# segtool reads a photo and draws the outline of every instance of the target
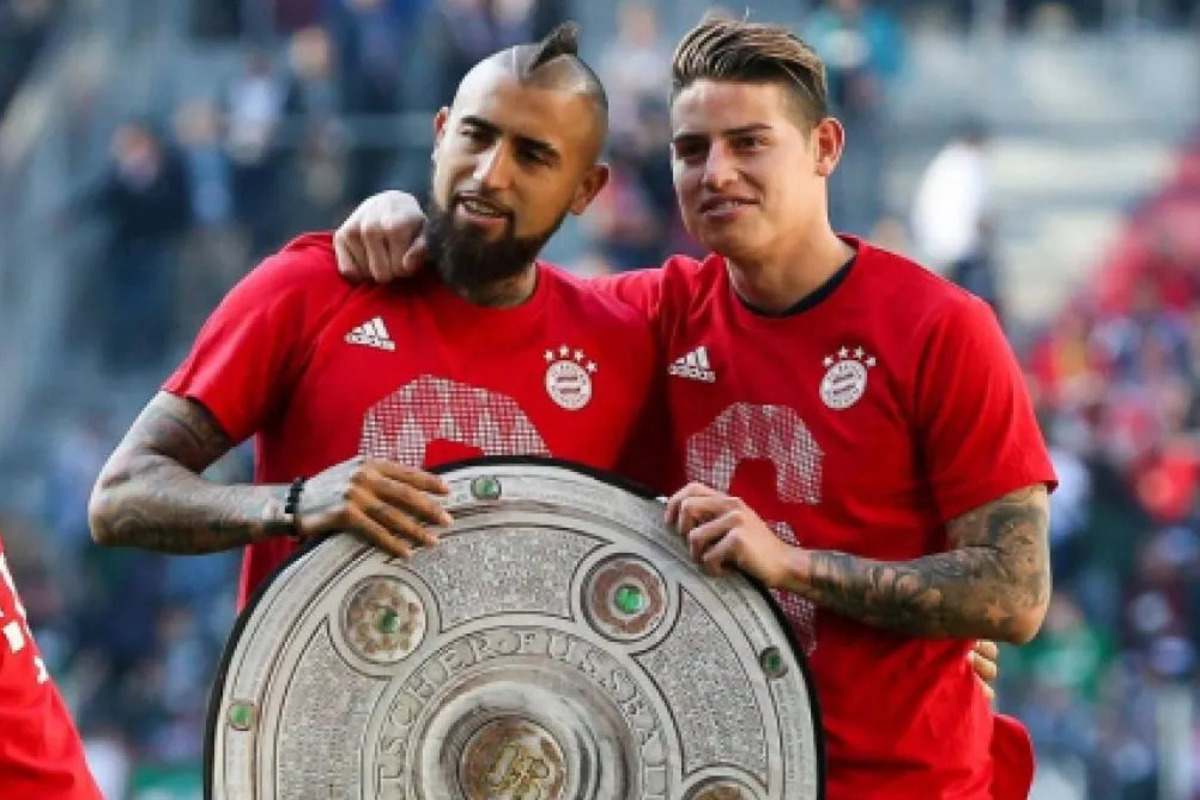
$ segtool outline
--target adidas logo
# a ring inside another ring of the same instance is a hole
[[[706,346],[700,346],[683,356],[675,360],[669,367],[669,375],[710,383],[714,383],[716,379],[715,373],[710,366]]]
[[[387,330],[381,317],[377,316],[371,320],[355,327],[345,336],[345,341],[352,344],[357,344],[389,351],[394,351],[396,347]]]

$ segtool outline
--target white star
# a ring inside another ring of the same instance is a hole
[[[554,361],[554,352],[551,350],[547,350],[544,355],[545,359],[548,363]]]
[[[574,358],[576,362],[582,362],[585,358],[585,354],[580,350],[574,350]]]
[[[565,345],[561,345],[559,349],[559,355],[564,358],[568,356],[570,352],[570,348]]]
[[[586,366],[587,373],[595,373],[597,370],[597,365],[593,362],[589,361]]]
[[[865,362],[868,367],[874,367],[876,364],[876,358],[872,356],[867,358]]]
[[[824,359],[823,363],[825,367],[830,367],[833,365],[834,361],[833,357],[828,356]]]
[[[838,352],[838,356],[843,359],[847,358],[849,354],[849,350],[843,346]]]
[[[865,351],[862,347],[857,347],[854,352],[855,358],[862,359]]]

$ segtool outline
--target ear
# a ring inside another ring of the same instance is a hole
[[[433,149],[435,155],[445,132],[445,127],[450,115],[450,109],[447,107],[442,107],[435,115],[433,121],[433,126],[435,138]]]
[[[580,182],[574,193],[569,209],[572,214],[579,215],[583,213],[609,180],[610,170],[607,164],[597,163],[591,167]]]
[[[824,117],[814,128],[811,134],[812,144],[815,150],[815,168],[818,175],[825,178],[829,178],[835,170],[839,161],[845,145],[845,131],[841,123],[833,117]]]

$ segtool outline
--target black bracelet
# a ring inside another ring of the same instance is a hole
[[[292,529],[291,536],[296,537],[300,536],[300,529],[298,513],[300,498],[306,482],[305,477],[296,477],[289,486],[284,508],[284,515]]]

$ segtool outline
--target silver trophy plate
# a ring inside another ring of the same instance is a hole
[[[801,800],[823,797],[822,747],[817,711],[805,666],[769,596],[741,576],[712,578],[692,562],[683,539],[662,525],[663,505],[609,479],[543,460],[488,459],[445,472],[452,491],[445,505],[457,520],[436,545],[407,560],[392,558],[349,535],[329,536],[279,569],[238,622],[212,694],[206,759],[208,796],[216,800]]]

